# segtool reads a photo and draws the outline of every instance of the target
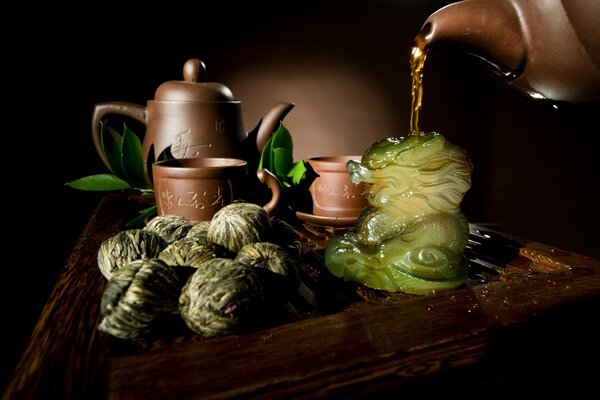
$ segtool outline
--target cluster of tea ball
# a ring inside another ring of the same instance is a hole
[[[103,242],[98,253],[98,264],[104,276],[109,280],[101,301],[102,320],[98,329],[120,338],[130,338],[147,335],[162,321],[176,312],[191,330],[206,337],[222,336],[251,329],[271,311],[273,302],[285,302],[291,291],[296,290],[299,280],[296,264],[300,251],[300,242],[297,232],[284,221],[269,217],[263,208],[247,202],[236,202],[221,209],[211,220],[194,225],[186,218],[167,215],[154,217],[144,229],[123,231]]]

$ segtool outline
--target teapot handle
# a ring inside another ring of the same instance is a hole
[[[262,169],[257,171],[257,175],[260,182],[267,185],[271,189],[272,195],[271,200],[265,205],[263,207],[269,216],[271,216],[277,207],[279,203],[281,195],[281,186],[279,181],[270,171]]]
[[[112,102],[110,103],[99,103],[95,105],[94,111],[92,117],[92,137],[97,152],[104,164],[110,169],[109,163],[104,153],[101,142],[100,135],[100,123],[105,116],[111,114],[121,115],[129,117],[147,126],[147,108],[133,103],[123,102]]]

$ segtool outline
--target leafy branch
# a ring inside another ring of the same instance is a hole
[[[66,183],[66,185],[78,190],[95,191],[106,191],[123,190],[127,189],[136,190],[144,194],[153,194],[153,188],[145,183],[144,172],[144,167],[141,142],[137,135],[124,125],[123,135],[104,123],[101,123],[100,137],[103,151],[108,161],[112,174],[100,174],[92,175],[77,179]]]
[[[292,138],[287,128],[280,122],[278,129],[276,131],[266,143],[262,151],[258,169],[267,169],[275,175],[285,187],[291,187],[294,185],[299,185],[302,180],[306,177],[307,168],[303,160],[293,163],[293,143]]]
[[[108,161],[112,174],[96,174],[80,178],[66,183],[66,185],[77,190],[94,191],[134,190],[146,195],[152,195],[154,192],[153,188],[145,183],[144,165],[142,151],[142,145],[137,135],[124,124],[123,135],[106,124],[101,122],[100,138],[103,151]],[[139,216],[128,222],[124,227],[129,228],[141,226],[146,218],[156,213],[156,204],[140,211]]]

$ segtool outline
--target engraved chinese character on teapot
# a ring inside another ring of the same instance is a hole
[[[171,155],[176,158],[230,157],[245,158],[251,166],[254,161],[247,158],[258,158],[262,149],[280,122],[295,105],[283,102],[277,104],[267,112],[251,132],[246,132],[243,125],[240,101],[234,99],[232,92],[223,84],[204,81],[206,70],[204,63],[197,59],[190,59],[185,64],[183,70],[184,81],[168,81],[159,86],[155,93],[154,99],[148,101],[146,106],[125,102],[112,102],[96,104],[92,118],[92,134],[96,149],[105,165],[110,168],[102,147],[100,136],[100,122],[107,116],[112,114],[126,116],[138,121],[147,126],[142,148],[147,183],[152,184],[152,172],[151,165],[169,147]]]

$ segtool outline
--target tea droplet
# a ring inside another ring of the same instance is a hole
[[[480,307],[478,303],[472,303],[468,305],[467,312],[469,313],[473,312],[479,308]]]
[[[504,298],[502,302],[503,306],[508,307],[506,308],[510,308],[512,307],[512,303],[508,298]]]
[[[557,282],[553,280],[549,280],[551,279],[547,280],[547,284],[550,286],[556,286],[557,284]]]
[[[430,303],[431,304],[427,304],[426,309],[427,311],[431,311],[435,309],[435,305]]]
[[[536,276],[535,276],[533,271],[529,270],[528,271],[526,274],[526,279],[529,280],[535,280],[536,278]]]

